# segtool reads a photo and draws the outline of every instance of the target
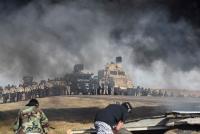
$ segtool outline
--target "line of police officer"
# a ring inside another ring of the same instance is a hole
[[[57,80],[52,80],[44,81],[44,80],[39,83],[34,82],[30,85],[22,84],[24,85],[14,86],[6,86],[5,88],[1,88],[0,91],[0,95],[1,101],[2,103],[13,102],[21,101],[26,100],[33,98],[40,98],[48,96],[66,95],[70,95],[70,88],[69,84],[65,81]]]

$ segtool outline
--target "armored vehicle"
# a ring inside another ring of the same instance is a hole
[[[92,94],[92,90],[91,89],[92,85],[91,84],[93,73],[87,72],[84,71],[84,67],[83,64],[77,64],[74,66],[74,70],[73,73],[66,74],[64,78],[66,78],[64,79],[70,83],[71,94]]]
[[[128,77],[124,71],[122,67],[121,61],[122,63],[122,57],[116,57],[116,63],[111,62],[105,66],[105,69],[98,71],[98,74],[99,84],[101,88],[101,94],[113,94],[117,95],[122,94],[127,94],[128,90],[133,88],[133,84],[131,80]]]
[[[31,86],[33,83],[33,76],[24,76],[23,79],[23,85],[26,86]]]

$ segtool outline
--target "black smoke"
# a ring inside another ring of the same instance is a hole
[[[95,71],[102,68],[105,63],[110,62],[115,56],[122,55],[125,61],[125,68],[128,70],[129,74],[137,84],[153,87],[172,88],[187,88],[196,89],[199,78],[192,74],[199,73],[200,62],[199,27],[199,21],[200,3],[196,0],[185,1],[177,0],[104,0],[99,1],[87,0],[70,0],[66,1],[62,0],[1,0],[0,3],[0,63],[1,80],[13,81],[20,78],[24,75],[32,75],[38,79],[50,77],[61,76],[65,73],[71,71],[74,64],[83,62],[88,70]],[[151,78],[151,74],[158,77]],[[191,83],[196,86],[187,85]],[[187,77],[187,79],[182,79],[182,77]]]

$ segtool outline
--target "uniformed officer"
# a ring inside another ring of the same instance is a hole
[[[39,109],[39,102],[35,99],[31,99],[27,105],[26,106],[26,107],[19,111],[17,119],[14,124],[13,129],[16,134],[47,134],[48,130],[48,120],[46,116],[43,112],[43,111]]]

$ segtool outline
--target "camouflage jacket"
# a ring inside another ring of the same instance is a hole
[[[13,128],[16,134],[20,134],[33,133],[37,133],[46,134],[48,131],[48,120],[46,116],[41,110],[34,106],[26,106],[25,108],[19,111],[18,116],[14,124]]]

